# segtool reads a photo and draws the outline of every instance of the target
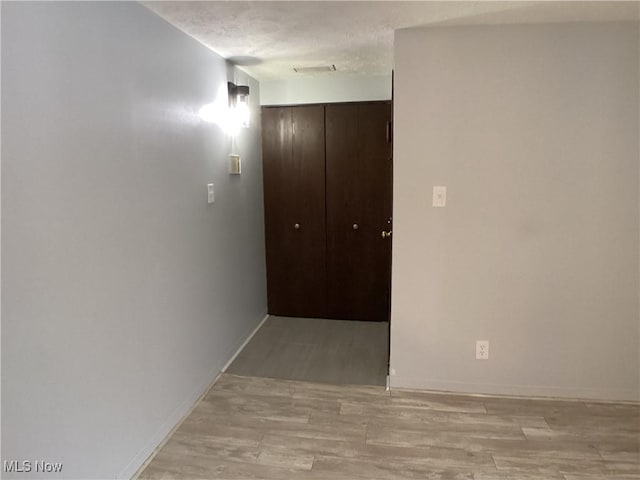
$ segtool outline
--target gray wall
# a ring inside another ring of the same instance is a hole
[[[302,73],[300,77],[261,81],[261,105],[284,105],[362,101],[391,100],[392,80],[391,75],[347,75],[335,73],[323,73],[315,75],[307,75]]]
[[[546,395],[639,400],[639,210],[638,80],[639,39],[637,23],[604,23],[409,29],[395,33],[396,66],[393,294],[391,345],[392,386],[510,394]],[[433,185],[447,185],[448,203],[445,208],[430,207]],[[475,361],[475,340],[490,340],[490,360]]]
[[[258,83],[227,66],[227,62],[136,3],[2,3],[2,459],[65,462],[60,478],[109,478],[130,476],[211,381],[266,313]],[[227,173],[231,141],[216,125],[202,123],[196,114],[201,105],[212,101],[231,75],[250,84],[254,123],[237,137],[235,149],[243,157],[243,175],[234,178]],[[216,186],[216,203],[206,203],[206,183]]]

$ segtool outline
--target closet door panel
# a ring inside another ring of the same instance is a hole
[[[350,319],[388,321],[389,309],[390,260],[391,244],[390,238],[382,238],[382,231],[390,231],[392,174],[391,147],[388,129],[391,118],[391,105],[386,103],[331,105],[326,107],[326,180],[327,202],[327,283],[328,309],[332,317]]]
[[[264,195],[265,201],[265,232],[267,264],[267,278],[269,313],[287,316],[321,316],[325,313],[326,293],[324,153],[324,107],[313,107],[265,108],[262,113],[263,127]]]
[[[370,234],[371,226],[364,220],[360,206],[363,200],[362,191],[359,184],[357,170],[360,162],[358,156],[358,106],[352,104],[344,105],[327,105],[326,110],[326,179],[327,201],[327,289],[328,309],[331,317],[347,319],[358,318],[366,302],[366,288],[361,288],[363,274],[365,269],[363,262],[368,255],[361,250],[362,237]]]
[[[382,232],[392,232],[393,165],[392,154],[392,108],[390,103],[377,103],[359,105],[359,149],[362,162],[367,165],[366,174],[366,188],[369,201],[366,208],[374,231],[368,240],[371,256],[367,258],[369,270],[373,275],[368,284],[371,289],[369,308],[366,315],[373,320],[385,321],[390,319],[391,258],[392,237],[382,238]]]

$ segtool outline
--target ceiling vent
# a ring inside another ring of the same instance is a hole
[[[297,73],[316,73],[331,72],[336,71],[335,65],[320,65],[322,66],[299,67],[293,67],[293,70]]]

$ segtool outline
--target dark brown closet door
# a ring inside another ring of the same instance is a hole
[[[326,308],[325,208],[324,111],[322,106],[283,108],[264,108],[262,112],[265,217],[268,301],[269,313],[286,316],[324,316]]]
[[[332,317],[350,319],[384,321],[389,319],[390,295],[391,238],[382,236],[382,232],[391,231],[392,199],[392,152],[390,135],[391,103],[362,104],[330,105],[326,107],[326,174],[327,208],[327,259],[328,309]]]

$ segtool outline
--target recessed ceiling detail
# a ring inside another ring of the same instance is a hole
[[[293,67],[293,70],[297,73],[316,73],[333,72],[337,71],[335,65],[323,65],[321,66],[310,66],[302,67],[304,66]]]
[[[635,1],[576,1],[292,1],[148,1],[143,4],[173,25],[190,35],[226,59],[231,59],[245,71],[259,80],[291,78],[299,75],[291,66],[337,65],[339,75],[389,75],[393,67],[393,46],[394,30],[420,26],[451,25],[510,24],[562,22],[638,20],[639,3]]]

